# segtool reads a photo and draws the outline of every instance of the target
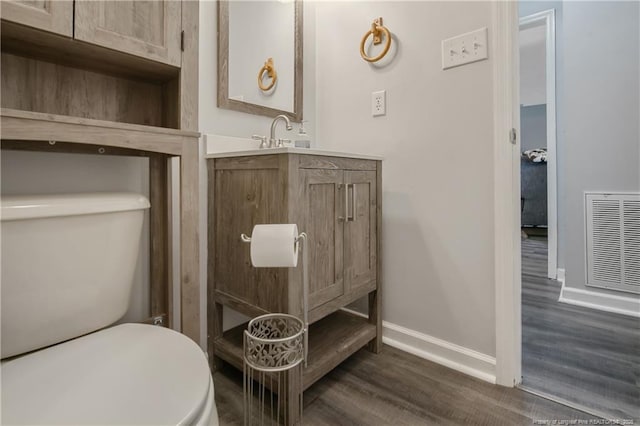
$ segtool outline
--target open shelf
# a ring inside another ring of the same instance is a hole
[[[0,148],[4,149],[50,152],[138,156],[148,157],[150,210],[149,219],[150,302],[153,316],[165,315],[171,321],[171,304],[167,302],[173,287],[170,265],[170,224],[175,213],[181,222],[180,231],[173,234],[180,242],[180,251],[182,332],[194,340],[199,338],[198,302],[199,282],[193,279],[198,274],[198,182],[197,173],[199,132],[181,130],[52,114],[0,108]],[[173,189],[169,177],[168,157],[180,157],[179,205],[172,207],[168,196]]]
[[[303,389],[306,389],[343,361],[376,337],[376,326],[369,323],[367,319],[342,311],[338,311],[310,325],[309,338],[308,366],[303,370]],[[239,369],[243,369],[243,333],[246,328],[246,322],[223,333],[223,336],[215,341],[215,355]]]
[[[97,70],[71,66],[65,63],[56,63],[27,56],[22,52],[16,54],[6,50],[4,44],[1,56],[3,75],[1,89],[3,95],[1,104],[3,108],[133,124],[137,124],[155,127],[181,128],[177,105],[179,94],[178,75],[168,82],[157,82],[152,79],[144,80],[127,75],[114,75]],[[103,64],[97,60],[95,64]]]
[[[200,133],[166,128],[89,119],[51,114],[0,108],[1,128],[0,135],[3,141],[3,147],[8,147],[16,149],[56,149],[56,145],[63,144],[78,144],[103,147],[114,150],[132,150],[173,155],[181,155],[184,142],[192,141],[196,143]],[[51,141],[55,141],[54,145],[49,145]]]

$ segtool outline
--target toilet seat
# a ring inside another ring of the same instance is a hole
[[[206,357],[197,344],[182,334],[162,327],[140,324],[122,324],[22,356],[2,361],[1,367],[2,387],[2,424],[116,424],[143,425],[208,423],[217,424],[217,415],[213,401],[213,385]]]

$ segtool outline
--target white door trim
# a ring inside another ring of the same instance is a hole
[[[521,275],[520,252],[520,144],[518,136],[514,145],[510,141],[510,133],[513,128],[519,136],[519,96],[518,77],[519,55],[518,35],[519,31],[518,3],[511,1],[493,1],[492,6],[493,96],[494,122],[494,183],[495,295],[496,351],[496,383],[507,386],[514,386],[521,382]]]
[[[558,238],[557,187],[557,146],[556,139],[557,135],[556,124],[556,62],[555,9],[550,9],[520,18],[519,25],[520,30],[538,26],[545,26],[546,45],[545,47],[546,57],[546,119],[547,127],[546,131],[547,141],[547,177],[548,257],[548,278],[557,280]]]

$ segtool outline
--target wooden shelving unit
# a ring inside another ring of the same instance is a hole
[[[47,2],[15,1],[3,3],[0,31],[2,70],[2,102],[0,114],[2,149],[147,157],[149,161],[150,237],[150,315],[166,317],[168,326],[179,330],[200,344],[199,202],[198,159],[199,144],[198,121],[198,44],[199,3],[195,1],[175,1],[152,4],[140,3],[143,13],[133,13],[128,2],[101,1],[83,2],[72,0]],[[180,325],[172,324],[172,263],[170,245],[171,237],[180,242]],[[170,206],[170,159],[178,157],[180,166],[179,206]],[[170,227],[172,210],[181,217],[179,235]]]

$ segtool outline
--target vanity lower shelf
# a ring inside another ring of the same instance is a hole
[[[303,389],[305,390],[343,361],[376,337],[376,326],[368,322],[366,318],[354,315],[344,311],[338,311],[310,325],[309,340],[308,365],[303,372]],[[242,371],[243,363],[243,332],[246,328],[246,323],[224,332],[222,336],[215,341],[215,355]]]

